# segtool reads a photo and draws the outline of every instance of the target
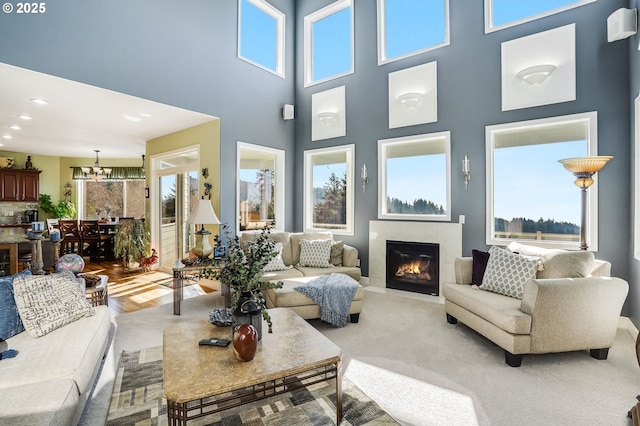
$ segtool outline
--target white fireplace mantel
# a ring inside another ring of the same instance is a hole
[[[454,260],[462,255],[462,225],[458,223],[446,223],[403,221],[369,221],[369,285],[373,287],[386,288],[386,241],[390,240],[439,244],[440,248],[439,261],[439,294],[442,299],[442,283],[447,282],[455,282]]]

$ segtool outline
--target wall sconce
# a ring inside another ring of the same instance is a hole
[[[369,181],[368,177],[366,164],[363,164],[362,168],[361,169],[361,174],[363,193],[367,192],[366,191],[366,186],[368,185]]]
[[[518,72],[517,75],[520,79],[531,85],[538,85],[545,81],[556,69],[556,66],[551,64],[543,64],[525,68]]]
[[[399,101],[405,109],[409,110],[417,108],[422,102],[424,94],[416,92],[412,92],[408,93],[405,93],[397,97]]]
[[[325,126],[329,127],[334,125],[338,121],[339,117],[337,113],[333,112],[322,112],[317,114],[317,119]]]
[[[463,160],[462,161],[462,170],[464,178],[465,186],[465,190],[467,190],[468,186],[468,184],[471,178],[470,173],[470,163],[469,159],[467,155],[465,155]]]

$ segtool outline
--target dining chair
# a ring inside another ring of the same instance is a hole
[[[101,232],[100,225],[98,220],[80,220],[80,231],[82,251],[82,255],[89,255],[92,260],[106,259],[107,255],[106,249],[107,243],[112,237],[111,235]]]
[[[69,219],[60,219],[59,224],[61,237],[63,240],[63,253],[74,253],[82,255],[82,241],[77,220]]]

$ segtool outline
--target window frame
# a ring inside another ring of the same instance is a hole
[[[97,181],[90,179],[77,180],[76,191],[77,218],[89,220],[89,216],[93,213],[86,210],[86,206],[88,191],[86,187],[86,183],[92,183]],[[127,190],[128,182],[137,181],[142,181],[142,179],[111,179],[109,180],[98,180],[97,182],[123,182],[123,192],[122,196],[123,200],[123,212],[122,216],[131,216],[127,209]],[[117,216],[113,214],[112,217]]]
[[[265,0],[238,0],[238,19],[237,42],[237,57],[242,60],[264,70],[285,79],[285,43],[286,15]],[[273,18],[276,22],[276,69],[274,70],[247,57],[242,55],[242,1],[246,1]]]
[[[507,28],[508,28],[539,19],[579,7],[596,1],[598,0],[578,0],[571,4],[548,10],[549,11],[542,12],[497,26],[493,26],[493,0],[484,0],[485,35],[487,34]]]
[[[444,131],[432,133],[378,140],[378,219],[404,220],[427,221],[451,221],[451,131]],[[446,173],[445,180],[446,188],[445,215],[425,214],[409,214],[387,213],[387,169],[386,165],[387,155],[387,147],[397,145],[422,142],[427,143],[437,141],[439,142],[444,141],[445,145],[445,159]]]
[[[308,87],[352,74],[355,72],[355,61],[354,12],[352,0],[337,0],[323,8],[304,17],[304,51],[303,58],[304,64],[303,68],[304,78],[304,88]],[[313,71],[313,65],[314,61],[313,52],[313,24],[319,21],[345,9],[350,8],[350,40],[351,54],[350,69],[344,72],[318,80],[314,80]]]
[[[506,245],[516,240],[504,238],[495,238],[494,197],[494,157],[495,135],[505,132],[511,132],[515,129],[529,130],[535,128],[555,127],[562,124],[571,125],[582,123],[587,125],[586,133],[587,156],[597,156],[598,142],[598,134],[597,111],[581,113],[493,125],[485,127],[486,154],[486,245]],[[598,252],[598,181],[596,177],[594,184],[587,190],[587,220],[586,241],[590,251]],[[553,240],[522,240],[541,247],[574,250],[578,250],[580,246],[580,241],[572,242]],[[567,171],[567,180],[571,179],[571,174]],[[578,187],[573,184],[575,190],[579,191]]]
[[[240,202],[240,189],[241,151],[244,150],[254,151],[261,154],[274,155],[274,160],[276,180],[275,183],[275,219],[273,231],[277,231],[284,232],[285,228],[285,181],[286,177],[285,160],[285,151],[281,149],[272,148],[260,145],[237,141],[236,188],[236,217],[240,217],[240,212],[239,208]],[[236,220],[235,228],[237,236],[246,231],[240,231],[240,222]]]
[[[445,40],[441,43],[410,52],[396,57],[390,58],[387,57],[386,40],[386,0],[377,0],[377,44],[378,64],[379,66],[408,58],[446,46],[450,45],[450,9],[449,4],[450,0],[444,0],[445,22]]]
[[[354,236],[354,196],[355,184],[354,175],[355,153],[355,144],[350,144],[331,147],[313,149],[304,151],[304,182],[303,197],[304,201],[303,214],[303,225],[306,232],[324,232],[329,231],[335,235]],[[316,228],[313,225],[313,213],[314,209],[313,200],[313,157],[317,154],[341,153],[344,152],[346,157],[346,229]]]
[[[634,140],[634,178],[634,247],[633,251],[635,260],[640,260],[640,169],[639,171],[640,163],[640,92],[634,101]]]

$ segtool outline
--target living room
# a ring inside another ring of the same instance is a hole
[[[421,135],[448,134],[448,178],[445,182],[445,218],[424,218],[411,222],[461,226],[461,255],[470,256],[473,249],[487,250],[495,236],[489,235],[493,217],[487,208],[492,191],[488,127],[596,112],[597,150],[588,153],[615,157],[595,176],[597,197],[591,197],[590,218],[596,218],[597,233],[591,232],[589,246],[599,260],[611,261],[612,275],[628,281],[630,290],[621,314],[637,325],[640,320],[640,295],[635,285],[640,275],[638,256],[636,161],[636,97],[640,87],[638,36],[607,42],[607,18],[619,8],[637,8],[637,1],[593,1],[514,26],[486,31],[485,5],[493,2],[453,0],[446,2],[450,19],[447,45],[398,60],[379,63],[377,2],[353,2],[353,71],[338,78],[307,85],[305,78],[305,17],[335,2],[328,0],[310,2],[275,0],[268,2],[286,16],[283,55],[285,59],[281,76],[238,58],[238,2],[193,1],[183,5],[145,1],[111,3],[93,7],[74,0],[49,4],[45,14],[0,14],[0,34],[5,42],[0,54],[3,63],[220,118],[213,148],[205,137],[199,144],[207,149],[197,170],[208,168],[213,186],[212,204],[222,223],[234,224],[239,214],[236,185],[238,142],[284,151],[282,230],[301,231],[307,228],[305,196],[305,156],[314,149],[354,147],[351,167],[352,203],[352,229],[336,235],[346,243],[358,249],[363,277],[370,277],[375,270],[370,245],[370,222],[398,222],[398,218],[381,218],[381,160],[378,142]],[[543,101],[526,106],[504,107],[503,51],[509,43],[568,26],[574,30],[573,78],[562,87],[575,87],[575,93],[558,101]],[[390,127],[389,89],[392,74],[437,62],[437,72],[430,75],[437,84],[435,117],[413,124]],[[341,112],[346,128],[336,136],[317,138],[317,96],[344,87]],[[548,171],[542,166],[528,178],[528,185],[517,189],[545,207]],[[62,197],[69,167],[77,160],[64,158],[48,182],[51,192]],[[146,158],[189,145],[189,141],[147,143]],[[574,212],[580,212],[579,190],[573,186],[573,177],[559,166],[566,179],[559,183],[575,192]],[[285,105],[294,105],[294,119],[285,121],[281,113]],[[470,180],[466,183],[462,165],[465,158],[469,160]],[[96,148],[87,141],[85,163],[93,163],[89,154]],[[5,143],[3,154],[21,152]],[[366,164],[367,184],[363,184],[363,168]],[[140,157],[131,156],[125,161],[138,162]],[[412,328],[412,318],[402,317]]]

